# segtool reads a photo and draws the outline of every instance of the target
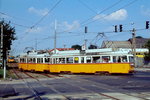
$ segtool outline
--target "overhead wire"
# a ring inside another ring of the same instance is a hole
[[[59,0],[56,4],[56,5],[52,7],[52,9],[51,10],[49,10],[49,12],[47,13],[47,15],[43,16],[39,21],[37,21],[38,22],[33,25],[29,28],[30,29],[34,28],[36,26],[48,15],[48,13],[50,13],[62,0]],[[121,2],[122,0],[120,0],[112,5],[113,5],[105,9],[99,13],[103,13],[105,11],[113,7]],[[119,9],[122,9],[123,7],[126,7],[134,3],[134,2],[138,0],[135,0],[127,4],[127,5],[125,5]],[[86,23],[86,24],[84,24],[85,22],[83,22],[81,23],[82,26],[85,25],[92,23],[91,21],[90,23]],[[111,33],[111,32],[106,32],[106,33]],[[108,16],[108,15],[111,15],[109,14],[104,17]],[[90,20],[91,18],[87,20]],[[81,0],[79,0],[80,2]],[[90,9],[90,8],[89,8]],[[92,9],[91,10],[92,10]],[[116,12],[116,11],[115,11]],[[112,13],[111,13],[112,14]],[[93,18],[93,17],[92,17]],[[83,24],[83,25],[82,25]],[[68,30],[67,30],[68,31]],[[65,31],[64,31],[65,32]],[[27,33],[27,32],[26,32]]]
[[[30,31],[42,21],[43,21],[46,16],[48,16],[48,14],[54,10],[62,0],[58,0],[60,1],[56,2],[56,4],[49,10],[47,14],[46,14],[39,20],[28,29],[26,33],[25,31],[25,35],[20,39],[23,39]]]
[[[133,1],[119,8],[119,10],[131,5],[132,4],[138,0],[133,0]],[[97,21],[98,19],[95,20],[85,24],[80,25],[83,26],[84,26],[93,22]],[[111,12],[110,14],[108,14],[103,17],[100,18],[104,18],[112,14]],[[115,33],[113,32],[99,32],[102,33]],[[114,4],[115,5],[121,2],[122,1],[119,1]],[[117,10],[113,12],[119,11]],[[87,21],[90,20],[89,18]],[[113,7],[113,6],[112,5],[112,7]],[[104,9],[104,11],[105,11],[105,10]],[[93,17],[92,16],[92,18],[93,18]]]
[[[59,0],[48,12],[48,13],[47,13],[38,21],[32,26],[31,25],[32,28],[36,26],[42,21],[43,21],[43,20],[48,14],[53,11],[62,0]]]
[[[80,0],[78,0],[79,2],[87,8],[94,13],[98,14],[97,13],[94,9],[93,9],[87,5],[87,4]]]
[[[4,15],[11,18],[19,20],[24,20],[26,19],[22,18],[10,15],[3,12],[0,12],[1,15]]]
[[[114,11],[113,12],[106,15],[102,17],[101,18],[103,19],[108,16],[117,11],[129,6],[135,2],[139,0],[134,0],[125,5]],[[99,18],[97,19],[96,19],[92,21],[85,24],[80,25],[83,26],[84,26],[92,23],[98,20],[99,20]]]
[[[100,18],[104,18],[108,16],[117,11],[129,6],[138,0],[134,0],[121,7],[113,12],[102,17]],[[105,9],[98,14],[100,14],[109,9],[120,3],[122,0],[120,0],[118,1],[109,7]],[[96,20],[86,23],[87,24],[83,24],[92,18],[94,17],[92,17],[83,22],[81,24],[82,27],[89,24],[98,20],[97,18]],[[115,33],[113,32],[109,31],[111,32],[105,32],[106,33]],[[65,30],[67,31],[62,31],[64,32],[71,31],[69,30]],[[88,9],[90,9],[89,6]],[[106,35],[105,38],[107,38]],[[86,4],[86,6],[87,6],[87,5]],[[88,33],[89,33],[89,32],[88,31]],[[104,32],[103,32],[103,33],[104,33]]]
[[[36,26],[42,21],[43,21],[46,16],[55,9],[62,0],[58,0],[60,1],[56,2],[54,6],[52,6],[52,7],[48,12],[47,14],[43,16],[43,17],[30,27],[28,29],[24,34],[26,34],[18,39],[21,39],[19,40],[26,38],[24,37],[27,36],[27,35],[34,27],[35,29],[35,25]],[[20,44],[20,41],[19,42],[16,44]]]
[[[120,0],[116,2],[110,6],[102,10],[101,12],[97,13],[96,14],[96,15],[89,18],[84,21],[81,22],[81,25],[85,23],[91,19],[93,19],[93,17],[95,17],[97,15],[101,14],[106,11],[112,8],[117,5],[124,0]]]
[[[2,12],[0,12],[1,15],[5,15],[5,16],[19,20],[25,20],[23,19],[18,17],[12,16]],[[21,24],[15,23],[11,21],[8,21],[12,23],[10,24],[14,24],[14,25],[26,28],[30,28],[30,26],[23,25]],[[4,18],[0,18],[3,20],[4,20]],[[6,22],[6,19],[5,20]]]
[[[82,4],[86,7],[92,11],[97,14],[100,14],[110,9],[118,4],[122,1],[124,0],[120,0],[116,2],[110,6],[106,8],[99,13],[96,12],[84,3],[82,1]],[[93,16],[87,19],[88,20],[83,21],[79,24],[81,24],[81,26],[83,26],[82,23],[83,24],[94,17],[96,16]],[[68,29],[70,30],[66,30],[58,33],[63,33],[68,32],[72,29]],[[80,1],[81,1],[82,0],[78,0]],[[81,2],[80,2],[80,3],[81,3]]]

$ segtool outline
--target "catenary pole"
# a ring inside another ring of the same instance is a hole
[[[133,28],[132,33],[132,40],[133,38],[132,42],[133,50],[134,62],[134,66],[137,67],[136,62],[136,42],[135,37],[136,35],[135,30],[136,32],[135,28]]]
[[[6,54],[2,54],[2,59],[3,71],[3,77],[5,80],[6,76],[6,58],[4,58],[4,55]],[[4,37],[3,30],[3,25],[1,25],[1,47],[2,53],[4,53],[3,48],[3,35]]]

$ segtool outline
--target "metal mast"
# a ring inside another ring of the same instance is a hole
[[[4,37],[3,30],[3,25],[1,25],[1,51],[2,55],[1,53],[2,57],[2,65],[4,69],[3,70],[3,77],[5,80],[6,76],[6,57],[5,59],[4,54],[3,47],[4,49],[3,45],[4,47],[3,40],[3,35]]]
[[[132,33],[133,31],[132,36],[132,42],[133,50],[134,62],[134,66],[137,67],[136,62],[136,42],[135,38],[136,34],[135,31],[136,31],[133,27]]]

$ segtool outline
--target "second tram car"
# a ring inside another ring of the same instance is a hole
[[[48,53],[44,53],[40,54],[39,52],[30,52],[27,54],[20,55],[19,62],[19,69],[23,70],[34,71],[39,71],[41,72],[48,71],[52,73],[94,73],[121,73],[125,74],[134,72],[133,59],[133,55],[132,55],[127,52],[114,51],[110,48],[111,49],[94,49],[82,51],[76,50],[62,51],[58,51],[55,53],[54,54],[54,50]]]
[[[13,56],[8,56],[7,61],[9,63],[14,63],[15,61],[15,57]]]

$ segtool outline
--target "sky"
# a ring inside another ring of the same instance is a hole
[[[53,49],[54,47],[54,38],[55,32],[57,37],[56,47],[59,48],[65,48],[63,47],[69,48],[73,45],[80,44],[78,45],[83,45],[86,38],[88,47],[91,44],[96,45],[100,47],[103,41],[125,41],[132,37],[132,33],[131,31],[134,27],[136,30],[136,36],[141,36],[145,38],[150,38],[150,29],[145,29],[145,25],[146,21],[150,21],[150,0],[0,0],[0,20],[4,19],[7,22],[11,21],[10,26],[15,27],[17,40],[13,41],[11,52],[14,55],[18,55],[23,52],[24,52],[28,49],[34,49],[38,50]],[[119,25],[123,25],[123,32],[113,32],[115,30],[114,26],[117,25],[119,30]],[[87,33],[84,32],[85,25],[88,28]]]

